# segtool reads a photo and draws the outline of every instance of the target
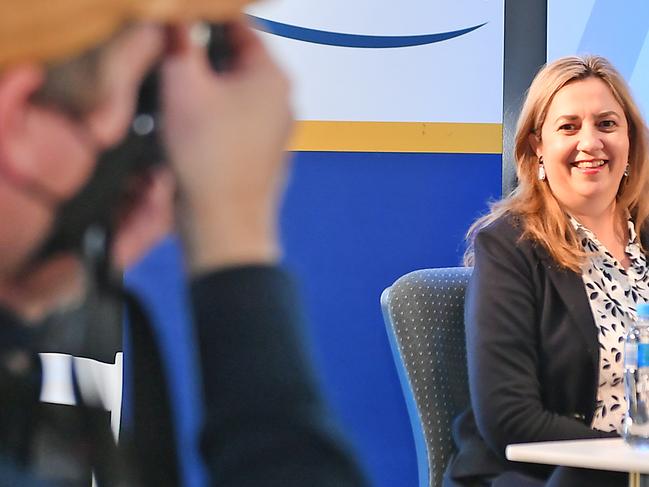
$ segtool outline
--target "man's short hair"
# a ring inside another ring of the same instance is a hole
[[[105,43],[63,62],[46,66],[45,77],[43,84],[35,93],[32,98],[35,102],[45,105],[55,106],[74,118],[81,118],[98,105],[103,94],[101,73],[103,56],[107,44]]]

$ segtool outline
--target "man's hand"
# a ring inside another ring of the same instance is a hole
[[[170,169],[163,166],[158,166],[132,181],[130,201],[125,202],[118,217],[117,229],[112,248],[112,257],[115,267],[119,270],[123,270],[137,262],[148,251],[163,238],[173,231],[174,221],[174,208],[175,184],[174,177]]]
[[[173,34],[174,48],[163,65],[163,106],[165,117],[165,138],[171,163],[176,173],[180,199],[178,220],[186,248],[187,262],[192,273],[237,264],[272,262],[278,258],[277,211],[286,176],[285,146],[292,126],[288,80],[272,59],[260,40],[242,19],[231,26],[231,39],[234,55],[230,69],[223,73],[216,73],[210,67],[204,48],[191,42],[187,28],[176,28]]]

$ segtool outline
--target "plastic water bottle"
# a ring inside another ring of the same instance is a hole
[[[626,442],[635,447],[649,448],[649,302],[637,305],[637,321],[632,324],[625,337],[624,358],[624,376],[625,394],[627,402],[627,412],[623,424],[623,435]]]

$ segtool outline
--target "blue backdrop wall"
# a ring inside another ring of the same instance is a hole
[[[382,291],[403,274],[419,268],[459,265],[464,248],[463,235],[470,224],[486,207],[486,200],[500,196],[501,176],[504,0],[375,0],[312,2],[285,0],[256,5],[251,13],[280,27],[268,29],[261,36],[293,79],[297,125],[293,171],[281,217],[285,263],[299,279],[308,320],[305,334],[323,390],[373,484],[378,487],[415,487],[418,482],[415,450],[409,421],[378,302]],[[187,316],[177,245],[170,239],[128,274],[126,282],[144,296],[155,314],[160,342],[166,357],[175,405],[187,486],[205,485],[196,446],[200,417],[200,389],[195,378],[196,366],[193,339]]]
[[[485,207],[485,201],[500,196],[501,155],[342,153],[301,153],[296,156],[294,175],[283,214],[283,225],[288,264],[300,278],[310,322],[314,356],[326,392],[352,439],[375,486],[388,487],[417,485],[415,453],[409,421],[388,343],[379,304],[381,291],[403,274],[417,268],[459,265],[464,248],[463,236],[470,223]]]
[[[324,391],[374,485],[380,487],[417,486],[416,459],[410,424],[387,340],[379,305],[380,292],[401,275],[417,268],[458,265],[463,251],[463,235],[470,222],[485,209],[486,200],[500,196],[501,155],[458,154],[340,153],[309,152],[295,154],[294,168],[282,214],[282,227],[287,263],[300,281],[309,327],[305,332]],[[187,483],[194,486],[203,485],[204,479],[198,458],[196,435],[200,419],[199,387],[193,377],[195,366],[191,331],[186,322],[186,305],[181,281],[180,260],[174,241],[167,241],[127,275],[127,283],[145,297],[156,317],[159,336],[165,353],[172,386]]]

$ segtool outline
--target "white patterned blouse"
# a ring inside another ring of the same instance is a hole
[[[631,263],[626,271],[621,265],[588,228],[582,225],[572,217],[571,222],[576,230],[584,250],[590,254],[582,268],[582,278],[597,329],[600,349],[599,378],[596,410],[591,427],[603,431],[615,431],[619,429],[626,409],[623,379],[623,341],[626,329],[636,318],[636,304],[649,301],[649,276],[646,257],[641,251],[632,221],[628,222],[629,234],[629,241],[625,249]]]

